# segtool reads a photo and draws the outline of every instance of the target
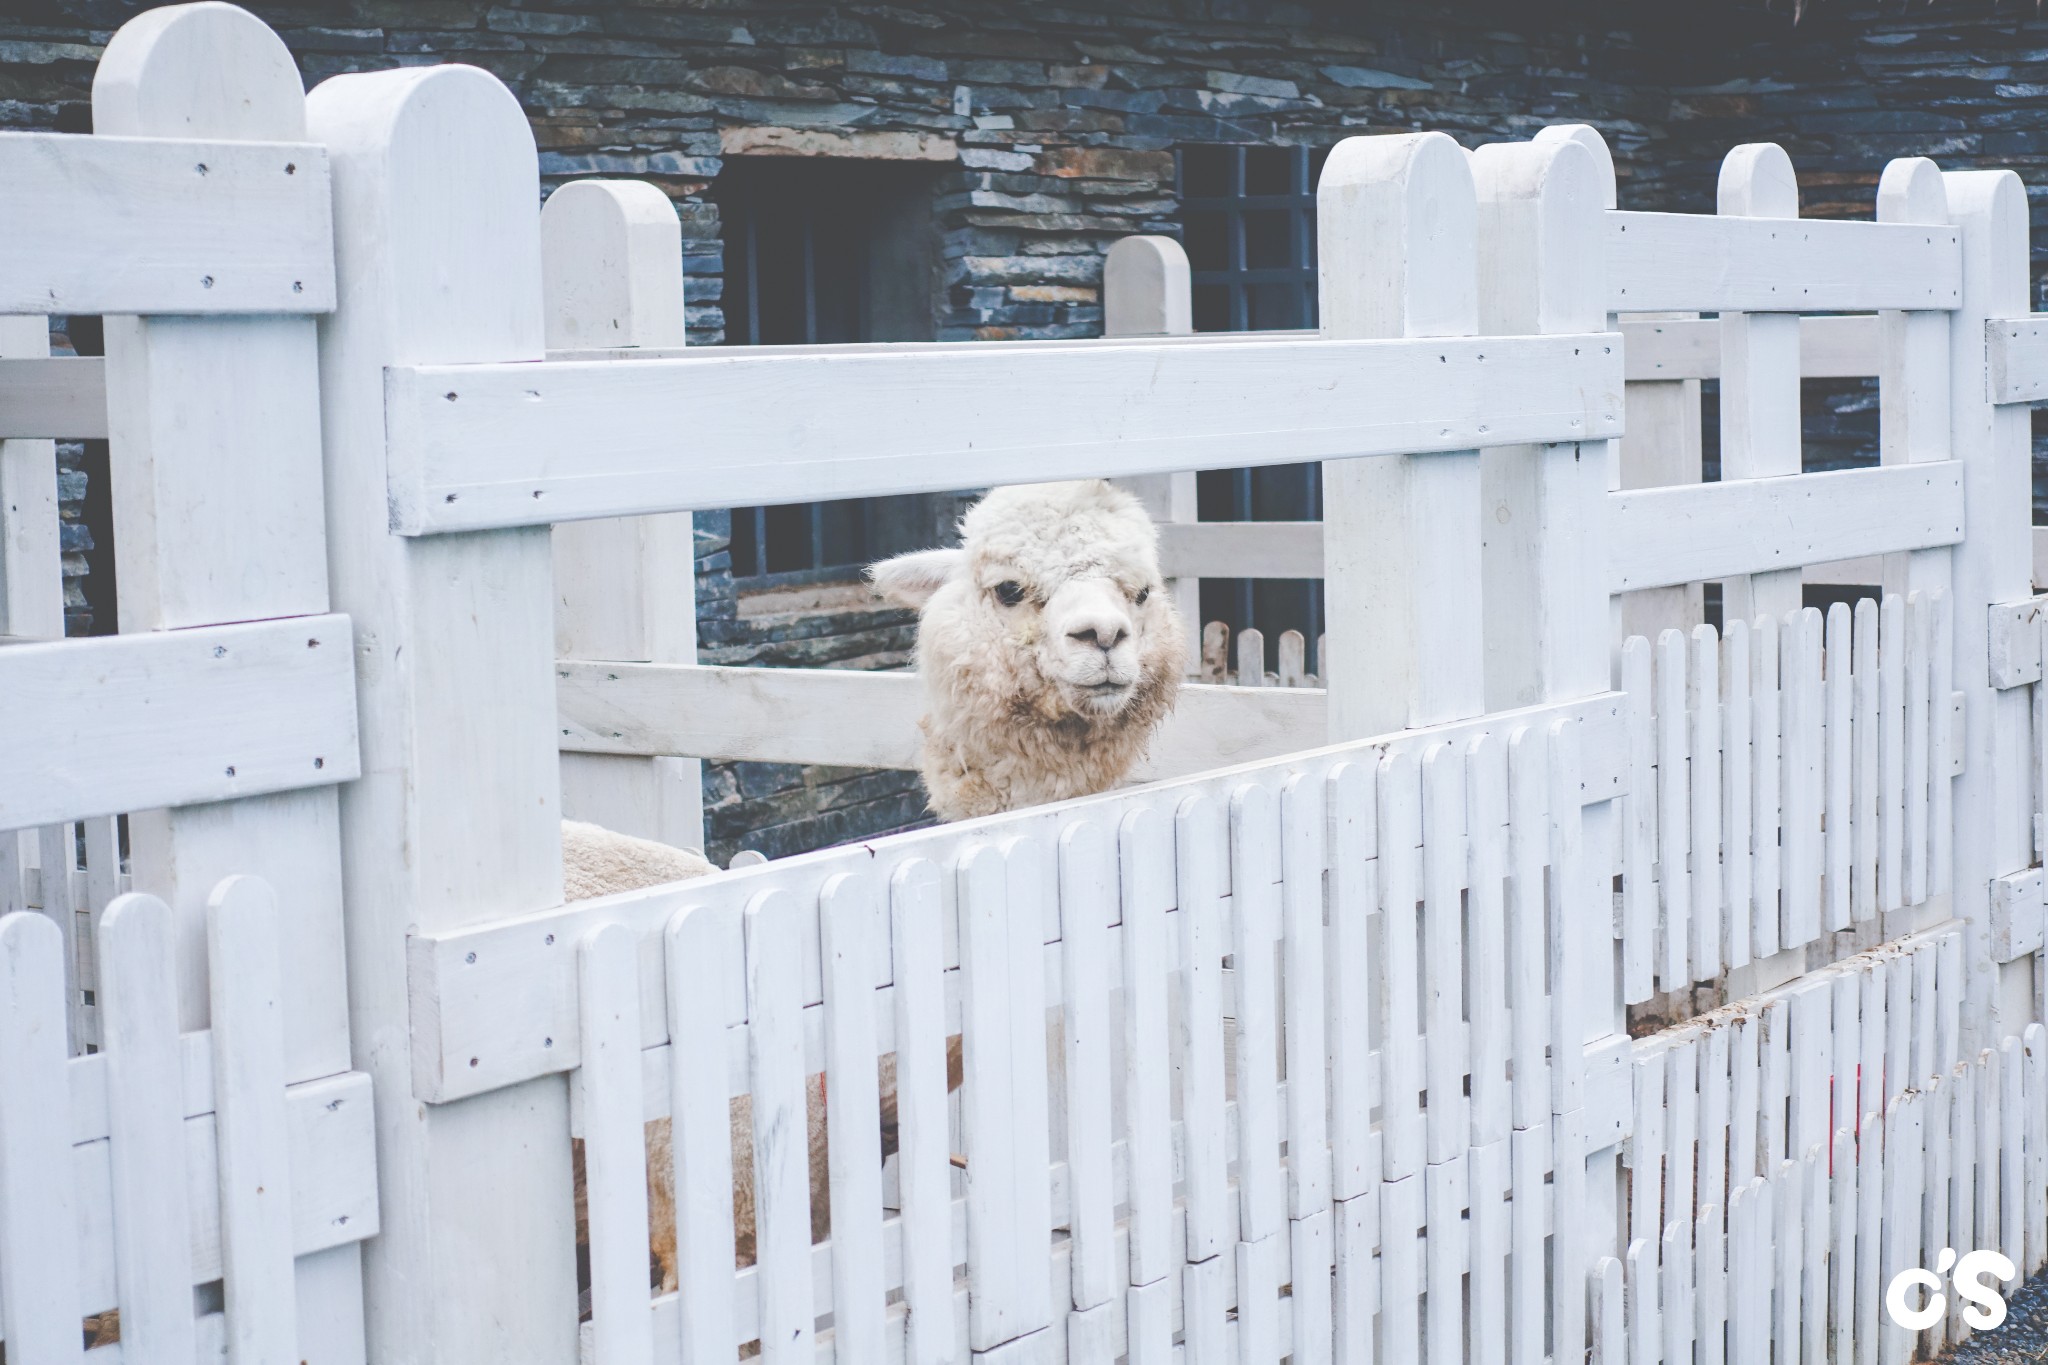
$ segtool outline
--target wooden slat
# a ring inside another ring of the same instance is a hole
[[[563,749],[583,752],[686,755],[765,761],[915,769],[920,741],[917,723],[926,703],[922,682],[911,673],[563,661],[556,663]],[[1325,690],[1312,688],[1251,688],[1187,685],[1134,777],[1142,781],[1185,778],[1320,748],[1327,743]],[[1603,717],[1585,735],[1592,801],[1619,790],[1621,730]],[[1504,731],[1515,715],[1498,713],[1468,723],[1471,732]],[[0,652],[0,679],[4,679],[5,652]]]
[[[648,1208],[637,1031],[639,998],[633,934],[625,926],[613,922],[594,929],[578,946],[579,1002],[585,1043],[580,1076],[583,1094],[593,1336],[604,1361],[623,1365],[652,1365],[652,1319],[648,1311],[647,1280]]]
[[[716,979],[723,960],[713,949],[721,937],[717,910],[683,908],[666,923],[663,939],[667,970],[667,1024],[675,1044],[669,1050],[671,1091],[678,1113],[672,1124],[671,1148],[679,1292],[692,1305],[681,1326],[681,1356],[686,1365],[708,1365],[730,1353],[734,1339],[734,1310],[731,1277],[734,1255],[732,1146],[723,1048],[724,1010]],[[906,1292],[926,1282],[912,1279],[913,1262],[906,1258]],[[902,1180],[907,1199],[913,1187],[908,1174]]]
[[[757,1250],[762,1359],[770,1365],[808,1365],[814,1335],[805,1078],[800,983],[802,910],[796,897],[784,889],[762,891],[747,908],[745,921]]]
[[[717,353],[663,360],[392,368],[386,377],[393,528],[414,535],[587,518],[955,489],[967,468],[981,484],[1132,475],[1361,456],[1457,451],[1486,444],[1612,437],[1621,426],[1621,347],[1615,334],[1182,345],[1146,340],[1098,344],[1084,349],[968,342],[886,352]],[[1059,393],[1062,420],[1056,432],[1011,421],[1016,392]]]
[[[1964,534],[1961,470],[1953,461],[1625,491],[1608,494],[1609,591],[1628,591],[1957,543]]]
[[[855,1360],[881,1356],[886,1293],[883,1286],[881,1114],[878,1075],[877,998],[873,983],[888,941],[872,873],[842,873],[829,880],[820,895],[819,914],[825,1017],[829,1195],[832,1233],[832,1296],[835,1340]]]
[[[1752,737],[1755,721],[1751,692],[1753,685],[1749,623],[1738,619],[1726,623],[1722,638],[1724,694],[1723,720],[1724,734],[1722,794],[1724,924],[1726,959],[1729,967],[1747,966],[1753,956],[1751,903],[1754,872],[1752,849],[1755,822]],[[1725,1210],[1728,1202],[1724,1193],[1714,1200]]]
[[[1956,308],[1960,300],[1961,262],[1958,233],[1954,228],[1838,220],[1784,219],[1611,211],[1607,213],[1609,255],[1607,307],[1610,312],[1669,311],[1783,313]]]
[[[955,1335],[951,1233],[951,1171],[948,1129],[943,983],[943,944],[940,873],[935,864],[919,859],[901,865],[892,876],[890,893],[897,1046],[898,1166],[904,1297],[908,1315],[904,1365],[943,1365],[953,1359]],[[709,1195],[721,1199],[724,1185],[712,1185]]]
[[[1657,746],[1651,641],[1638,635],[1624,642],[1621,660],[1621,687],[1625,694],[1630,793],[1623,814],[1623,884],[1621,966],[1624,1003],[1634,1005],[1650,998],[1655,989],[1659,915],[1659,893],[1656,877],[1658,800],[1655,782]]]
[[[124,1346],[144,1359],[191,1365],[196,1352],[191,1291],[191,1207],[188,1189],[177,1167],[183,1124],[179,1090],[178,1019],[170,909],[154,896],[131,894],[118,898],[102,918],[99,935],[103,1023],[107,1057],[115,1254]]]
[[[1624,338],[1625,376],[1629,383],[1711,379],[1721,378],[1721,330],[1717,319],[1622,320],[1617,327]],[[1800,321],[1800,373],[1803,378],[1845,378],[1877,376],[1882,370],[1882,332],[1877,314],[1801,317]]]
[[[1116,1201],[1112,1165],[1112,1056],[1109,982],[1108,925],[1116,916],[1117,865],[1114,844],[1098,821],[1070,825],[1060,838],[1060,896],[1062,935],[1064,1073],[1070,1233],[1073,1239],[1071,1298],[1076,1309],[1085,1310],[1110,1302],[1124,1277],[1113,1263]]]
[[[97,357],[68,357],[0,358],[0,439],[43,437],[74,440],[106,439],[108,431],[104,359]]]
[[[1664,631],[1658,640],[1655,683],[1657,739],[1658,875],[1661,951],[1658,960],[1658,986],[1667,993],[1690,985],[1691,847],[1692,828],[1686,698],[1686,637],[1676,629]],[[1637,1230],[1655,1247],[1662,1220]]]
[[[302,143],[224,142],[9,132],[0,138],[0,177],[11,189],[0,209],[0,238],[9,244],[0,268],[0,312],[48,314],[301,314],[330,312],[336,299],[327,150]]]
[[[1323,523],[1264,521],[1159,523],[1161,573],[1166,577],[1215,577],[1269,579],[1321,579],[1323,575]]]
[[[2048,319],[2030,318],[1992,319],[1985,323],[1990,400],[1996,404],[2034,403],[2048,401]]]
[[[15,914],[0,920],[0,1091],[9,1098],[0,1108],[0,1293],[9,1358],[40,1365],[79,1361],[81,1312],[76,1196],[66,1168],[72,1152],[66,1126],[69,1113],[62,934],[41,915]]]
[[[233,1365],[253,1365],[289,1358],[297,1348],[298,1330],[293,1276],[292,1181],[289,1158],[282,1020],[284,1006],[274,892],[259,878],[237,875],[217,886],[207,905],[211,1036],[216,1092],[217,1135],[228,1356]],[[644,1160],[635,1160],[632,1173],[644,1192]],[[633,1249],[645,1252],[644,1218]]]
[[[9,699],[0,714],[0,829],[339,783],[359,776],[352,636],[347,616],[321,616],[187,630],[29,644],[0,649],[0,695]]]

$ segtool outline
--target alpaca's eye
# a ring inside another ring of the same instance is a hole
[[[1134,599],[1135,605],[1143,606],[1149,598],[1151,590],[1149,585],[1139,591]]]
[[[1021,603],[1025,595],[1024,589],[1017,582],[1005,580],[995,587],[995,594],[1004,605],[1014,607]]]

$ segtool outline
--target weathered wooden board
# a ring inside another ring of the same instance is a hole
[[[1609,585],[1613,592],[1691,582],[1956,543],[1964,534],[1961,467],[1952,461],[1618,492],[1609,496]]]
[[[1996,404],[2029,404],[2048,401],[2048,320],[2031,318],[1993,319],[1985,324],[1989,378],[1989,398]]]
[[[1630,382],[1717,379],[1721,377],[1721,329],[1717,319],[1624,320],[1618,324],[1624,339],[1625,378]],[[1800,321],[1800,373],[1803,378],[1847,378],[1876,376],[1883,367],[1883,342],[1880,320],[1877,314],[1801,317]]]
[[[1860,312],[1881,309],[1947,310],[1959,306],[1961,279],[1959,235],[1955,228],[1836,220],[1608,211],[1608,311]]]
[[[359,775],[351,627],[346,616],[328,615],[179,631],[26,644],[0,649],[0,808],[0,831],[97,816],[347,782]]]
[[[1063,350],[1064,343],[947,344],[840,353],[837,348],[711,351],[701,356],[646,361],[394,367],[386,374],[392,528],[409,535],[550,523],[584,518],[956,489],[960,487],[1366,456],[1455,451],[1497,443],[1605,439],[1621,430],[1621,345],[1613,333],[1567,336],[1187,344],[1136,339]],[[1039,395],[1063,414],[1057,429],[1013,421],[1019,395]]]
[[[10,189],[0,207],[0,312],[47,314],[312,314],[332,311],[336,295],[327,150],[303,143],[223,142],[32,133],[0,133],[0,178]]]
[[[108,432],[104,359],[94,357],[0,358],[0,439],[33,438],[106,439]]]

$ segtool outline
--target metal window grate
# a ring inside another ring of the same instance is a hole
[[[1318,324],[1314,186],[1328,152],[1323,148],[1189,144],[1176,152],[1182,239],[1190,259],[1194,326],[1199,332],[1313,328]],[[1254,469],[1206,471],[1197,476],[1198,516],[1205,521],[1320,520],[1322,512],[1319,463]],[[1223,620],[1235,635],[1250,626],[1266,636],[1269,668],[1276,668],[1279,634],[1296,628],[1312,643],[1323,632],[1323,584],[1319,581],[1202,579],[1202,620]]]

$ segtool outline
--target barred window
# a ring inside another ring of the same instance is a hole
[[[1327,155],[1327,148],[1189,144],[1177,152],[1180,222],[1191,269],[1193,321],[1197,331],[1308,329],[1317,326],[1315,184]],[[1250,626],[1265,635],[1268,669],[1276,668],[1279,634],[1288,629],[1300,630],[1312,649],[1324,625],[1322,581],[1203,579],[1200,589],[1203,621],[1223,620],[1235,635]],[[1320,520],[1322,513],[1319,463],[1204,472],[1198,475],[1198,516],[1205,521]]]

